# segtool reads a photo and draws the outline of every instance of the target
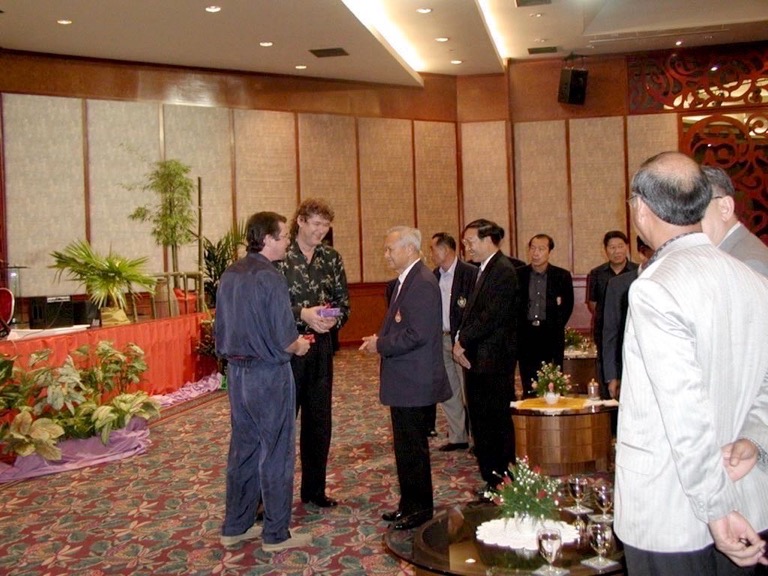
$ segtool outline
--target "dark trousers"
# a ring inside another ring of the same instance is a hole
[[[413,407],[393,407],[390,410],[392,424],[395,458],[401,498],[398,509],[407,515],[426,510],[433,511],[433,492],[430,457],[427,435],[429,428],[431,411],[435,406]]]
[[[509,384],[511,378],[509,373],[479,374],[467,369],[465,373],[468,412],[474,443],[474,451],[483,480],[487,483],[496,486],[501,480],[500,476],[507,470],[510,462],[515,462],[515,441],[513,424],[511,420],[510,403],[512,399],[511,388]],[[514,375],[514,365],[511,371]]]
[[[628,576],[748,576],[764,573],[765,566],[751,567],[743,568],[736,565],[712,545],[698,551],[679,553],[663,553],[646,551],[624,545],[624,552]],[[765,539],[766,533],[760,535]]]
[[[542,362],[547,363],[552,362],[562,368],[564,360],[564,329],[550,325],[545,321],[538,328],[526,320],[519,325],[518,342],[520,373],[525,398],[535,396],[531,383],[537,379],[537,372],[541,367]]]
[[[254,524],[257,506],[261,500],[264,505],[263,541],[269,543],[282,542],[290,537],[289,529],[292,508],[295,449],[294,387],[289,366],[260,365],[255,362],[244,366],[230,362],[228,366],[228,392],[231,409],[231,438],[227,465],[225,517],[222,530],[223,535],[232,536],[244,533]]]
[[[296,384],[296,415],[301,417],[300,444],[301,476],[301,486],[300,495],[302,500],[309,500],[325,495],[327,465],[332,433],[333,344],[330,334],[318,334],[308,353],[304,357],[293,356],[291,363]]]

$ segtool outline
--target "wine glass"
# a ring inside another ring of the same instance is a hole
[[[592,488],[595,502],[602,512],[602,514],[592,516],[591,519],[595,521],[604,522],[609,522],[613,520],[613,517],[607,513],[613,505],[613,497],[614,493],[613,486],[608,482],[599,482]]]
[[[557,576],[567,574],[568,571],[560,568],[554,567],[553,564],[558,557],[562,546],[562,538],[560,530],[553,528],[542,528],[537,531],[537,539],[539,552],[548,564],[535,571],[536,575]]]
[[[606,522],[590,522],[587,527],[587,531],[590,545],[598,556],[581,561],[582,563],[597,570],[602,570],[617,563],[605,557],[611,549],[613,542],[613,531],[610,523]]]
[[[589,480],[587,477],[578,475],[572,475],[568,477],[567,482],[570,493],[575,502],[575,506],[567,508],[566,510],[577,515],[586,514],[594,511],[587,507],[582,505],[582,501],[587,495],[589,488]]]

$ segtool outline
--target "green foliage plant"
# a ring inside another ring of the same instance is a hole
[[[138,206],[129,216],[130,219],[144,222],[152,222],[152,234],[158,245],[171,249],[171,264],[173,272],[179,272],[178,248],[195,240],[194,227],[197,221],[192,202],[192,194],[195,188],[193,181],[188,175],[191,170],[189,166],[176,159],[169,159],[153,163],[151,171],[147,174],[145,183],[140,187],[144,190],[154,192],[158,201],[153,205]]]
[[[110,251],[107,255],[97,254],[88,241],[74,241],[61,251],[55,251],[51,253],[55,263],[49,267],[57,270],[56,277],[58,281],[65,272],[69,279],[79,282],[85,289],[93,303],[100,308],[107,306],[118,307],[124,310],[126,306],[125,292],[132,292],[134,284],[153,292],[155,279],[142,270],[148,258],[127,259]]]
[[[204,258],[204,288],[209,307],[215,308],[216,302],[216,293],[220,279],[224,272],[239,256],[239,248],[246,245],[246,236],[245,223],[241,222],[230,230],[215,243],[207,238],[203,238]]]
[[[35,452],[48,459],[61,458],[55,443],[61,438],[87,438],[98,434],[106,445],[111,431],[125,427],[133,416],[149,419],[159,415],[159,403],[142,391],[128,392],[131,387],[139,384],[147,367],[142,350],[134,344],[128,343],[123,350],[117,350],[108,341],[100,341],[93,350],[88,346],[79,348],[66,358],[61,366],[56,367],[49,365],[50,350],[43,350],[30,355],[26,369],[15,365],[9,373],[8,362],[13,363],[15,358],[2,358],[0,365],[0,442],[6,451],[25,456]]]
[[[517,464],[511,468],[511,476],[507,475],[492,496],[492,500],[499,506],[500,517],[508,518],[528,516],[537,519],[558,519],[559,515],[558,510],[561,484],[559,480],[542,474],[538,468],[531,469],[526,458],[517,458]]]

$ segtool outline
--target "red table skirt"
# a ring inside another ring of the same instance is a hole
[[[16,364],[26,368],[26,359],[31,353],[44,349],[51,349],[50,363],[55,366],[61,365],[70,351],[87,344],[93,347],[101,340],[110,341],[116,349],[122,350],[127,343],[136,343],[144,352],[148,369],[144,374],[144,379],[139,388],[151,394],[165,394],[175,391],[188,382],[196,381],[208,371],[215,371],[215,363],[210,358],[198,356],[193,350],[200,336],[200,322],[208,316],[203,312],[147,321],[122,326],[88,329],[83,331],[49,336],[27,338],[0,342],[0,354],[19,357]]]

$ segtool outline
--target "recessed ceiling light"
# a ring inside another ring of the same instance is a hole
[[[542,17],[544,15],[541,13],[531,13],[530,12],[529,17],[533,17],[538,18]]]
[[[418,8],[416,11],[421,14],[427,14],[432,12],[432,9],[430,8]]]
[[[56,21],[58,22],[57,23],[61,25],[68,25],[72,24],[73,21],[72,20],[64,19],[60,19]]]
[[[269,41],[264,41],[259,43],[259,45],[262,47],[271,47],[273,46],[273,42]]]
[[[447,37],[438,37],[434,39],[436,40],[435,41],[443,43],[449,41],[449,38]]]
[[[307,66],[305,65],[297,65],[296,64],[295,69],[299,70],[303,70],[307,69]]]
[[[718,65],[714,65],[709,69],[713,72],[716,72],[719,68],[719,66]]]
[[[464,63],[463,62],[462,60],[455,59],[457,60],[451,60],[450,64],[457,65]]]
[[[675,42],[676,47],[677,46],[681,46],[683,43],[683,41],[681,40],[679,40]]]
[[[205,11],[209,13],[217,13],[221,11],[221,7],[217,5],[210,5],[205,8]]]

